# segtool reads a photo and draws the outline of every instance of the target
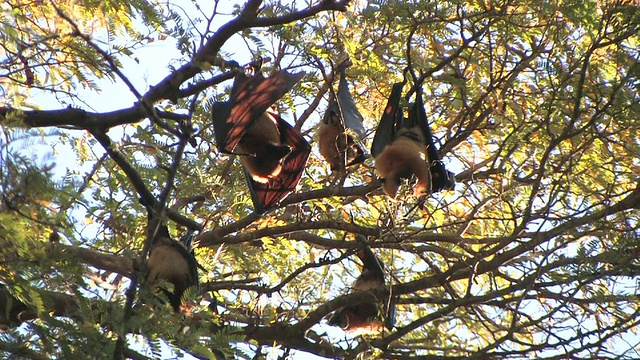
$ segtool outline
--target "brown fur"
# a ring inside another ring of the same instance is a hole
[[[236,147],[241,155],[240,162],[245,166],[256,182],[263,183],[267,183],[269,179],[278,176],[282,170],[282,164],[285,158],[291,151],[289,147],[281,144],[280,135],[277,125],[277,121],[275,117],[266,111],[249,127]]]
[[[383,189],[390,197],[395,197],[400,184],[400,178],[409,178],[412,174],[416,176],[418,180],[414,188],[414,193],[416,196],[423,197],[429,193],[430,185],[430,176],[426,145],[402,134],[409,131],[411,136],[418,137],[422,140],[423,138],[419,129],[411,128],[413,129],[403,129],[392,143],[386,146],[382,152],[376,157],[375,162],[376,169],[383,182]]]
[[[164,279],[169,282],[174,284],[179,283],[190,283],[189,265],[185,259],[171,246],[162,244],[158,244],[151,249],[149,257],[149,265],[150,271],[148,276],[148,280],[152,284],[158,279]]]
[[[194,283],[195,279],[191,279],[189,265],[187,261],[174,246],[180,246],[179,244],[172,245],[166,242],[174,240],[163,238],[157,238],[158,243],[151,248],[148,261],[149,273],[147,279],[149,285],[154,285],[160,278],[174,285],[174,293],[166,292],[171,304],[175,311],[179,311],[182,296],[184,292],[190,285]]]
[[[318,130],[319,146],[320,155],[329,163],[332,172],[341,168],[341,157],[346,149],[346,165],[350,164],[359,156],[359,150],[352,137],[345,132],[341,130],[338,117],[333,114],[329,115],[329,123],[321,123]]]
[[[340,168],[340,152],[337,145],[337,138],[341,133],[339,126],[332,124],[321,123],[318,130],[319,146],[319,150],[321,155],[330,166],[332,170]]]
[[[383,323],[379,320],[380,310],[376,303],[365,303],[355,306],[348,306],[337,311],[329,321],[330,325],[340,326],[345,331],[349,333],[353,336],[366,335],[364,334],[377,335],[383,331],[384,327]]]
[[[354,290],[361,291],[366,291],[374,289],[379,289],[384,287],[384,279],[380,279],[376,277],[370,275],[363,270],[362,274],[358,277],[352,287]]]

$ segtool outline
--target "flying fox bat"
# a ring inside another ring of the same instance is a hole
[[[336,311],[329,320],[328,324],[334,326],[339,326],[347,332],[354,335],[371,334],[379,334],[385,326],[388,330],[392,330],[395,324],[396,304],[394,299],[387,296],[384,302],[368,302],[355,305],[349,305]],[[363,263],[361,274],[356,280],[352,287],[354,291],[365,291],[381,289],[386,289],[382,262],[373,252],[370,248],[365,246],[357,252],[357,255]]]
[[[294,189],[299,180],[311,150],[310,146],[301,134],[280,117],[268,110],[270,106],[292,88],[305,73],[291,74],[285,71],[280,71],[266,78],[259,72],[252,76],[240,73],[236,76],[229,101],[213,103],[212,116],[218,151],[241,156],[241,162],[245,169],[254,206],[257,212],[263,212],[276,205]]]
[[[181,243],[172,239],[170,235],[167,227],[158,217],[153,215],[153,210],[146,204],[148,215],[147,236],[151,236],[152,240],[148,258],[148,270],[147,283],[152,286],[161,279],[173,284],[173,292],[163,289],[162,290],[166,295],[172,307],[175,312],[180,312],[183,294],[189,287],[198,286],[198,265],[193,252],[191,252]],[[186,242],[190,242],[192,234],[188,234],[182,239]]]
[[[256,176],[251,173],[251,165],[245,163],[245,171],[254,207],[257,212],[261,213],[275,206],[290,193],[293,192],[300,179],[311,150],[311,147],[301,134],[280,117],[277,117],[277,129],[280,136],[281,145],[283,144],[291,149],[287,156],[282,160],[280,165],[275,169],[276,175],[268,177],[266,182],[256,180]],[[253,159],[249,157],[249,161],[253,160],[258,164],[262,163],[271,166],[268,162],[274,163],[274,156],[269,153],[264,153]],[[271,118],[276,119],[275,115],[268,113]]]
[[[342,68],[340,78],[337,94],[331,93],[329,104],[318,130],[319,144],[319,149],[322,156],[329,164],[332,171],[338,170],[345,166],[349,166],[361,163],[369,156],[360,143],[365,138],[366,134],[363,123],[363,118],[358,110],[349,90],[348,84],[345,77],[345,68]]]
[[[390,196],[395,197],[402,178],[409,178],[414,174],[418,180],[414,188],[414,194],[422,200],[431,193],[454,188],[455,182],[453,173],[446,170],[438,155],[430,128],[428,124],[422,98],[421,91],[416,91],[416,100],[409,112],[409,117],[405,118],[404,114],[399,104],[404,83],[395,83],[393,87],[386,107],[374,136],[371,151],[375,159],[376,169],[383,183],[383,190]]]

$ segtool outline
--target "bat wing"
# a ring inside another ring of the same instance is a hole
[[[394,328],[396,320],[396,302],[395,298],[392,297],[389,301],[387,305],[386,314],[385,318],[384,325],[388,330],[392,330]]]
[[[372,155],[376,157],[381,153],[386,145],[391,143],[395,139],[396,127],[402,119],[403,115],[399,105],[402,91],[404,83],[395,83],[393,87],[383,114],[373,139],[371,150]]]
[[[266,78],[260,73],[253,76],[248,76],[244,73],[240,73],[236,76],[231,93],[231,106],[228,116],[224,119],[229,130],[221,134],[226,137],[221,144],[223,152],[232,152],[237,144],[240,140],[251,123],[261,115],[274,103],[286,93],[304,76],[304,72],[293,74],[284,71],[280,71]]]
[[[346,80],[344,68],[341,73],[337,94],[337,108],[339,105],[338,114],[342,111],[342,117],[344,122],[345,128],[351,129],[357,136],[361,140],[366,137],[366,131],[363,124],[364,119],[357,107],[349,89],[349,86]]]
[[[351,94],[345,76],[345,69],[343,67],[337,93],[337,99],[336,106],[341,113],[345,128],[351,130],[356,136],[355,138],[351,138],[347,141],[353,141],[357,155],[346,165],[348,166],[364,162],[369,156],[363,143],[366,133],[363,122],[364,121],[363,117],[359,111]]]
[[[185,252],[181,252],[189,264],[190,278],[193,279],[193,285],[199,288],[198,264],[192,245],[193,240],[195,236],[195,231],[190,231],[180,239],[181,246],[188,250]]]
[[[379,258],[374,254],[370,247],[366,246],[360,249],[356,254],[363,263],[363,270],[366,269],[373,273],[381,274],[384,281],[383,265]]]
[[[455,186],[455,181],[454,174],[446,169],[439,156],[427,118],[422,97],[422,93],[419,89],[416,93],[416,100],[413,107],[410,112],[408,127],[418,125],[421,129],[426,140],[428,158],[429,158],[432,187],[432,192],[437,192],[443,190],[453,190]]]
[[[212,117],[212,121],[216,142],[217,149],[221,152],[225,152],[229,153],[229,151],[226,151],[225,143],[227,139],[227,136],[234,125],[227,121],[231,112],[232,104],[228,101],[226,102],[216,102],[212,105],[211,109]]]
[[[262,213],[278,205],[280,201],[294,191],[301,177],[311,150],[309,143],[303,138],[301,134],[280,117],[278,117],[278,125],[281,136],[282,144],[288,145],[291,149],[291,153],[284,160],[281,173],[277,176],[271,179],[266,183],[259,183],[254,180],[245,168],[245,174],[248,181],[249,188],[256,213]]]
[[[356,152],[353,154],[345,155],[346,163],[346,167],[364,162],[369,156],[363,143],[366,133],[363,122],[363,118],[357,107],[353,98],[350,93],[348,84],[345,77],[345,72],[343,68],[341,75],[337,94],[331,93],[328,107],[323,119],[323,123],[328,124],[331,116],[337,116],[340,122],[341,132],[347,129],[351,131],[339,141],[340,145],[336,144],[339,149],[347,147],[345,151]]]

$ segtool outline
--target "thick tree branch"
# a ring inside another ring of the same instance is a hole
[[[202,71],[201,64],[205,62],[215,66],[222,65],[222,60],[218,55],[219,51],[227,40],[236,33],[248,28],[280,25],[314,16],[321,12],[335,10],[342,11],[346,10],[347,1],[321,0],[317,5],[285,15],[269,18],[256,18],[254,12],[249,10],[244,11],[242,15],[228,22],[219,28],[215,33],[195,54],[192,61],[184,65],[166,77],[153,87],[144,96],[144,100],[153,103],[163,99],[177,99],[180,86],[186,81]],[[252,2],[247,3],[250,7]]]
[[[226,23],[214,34],[194,56],[193,60],[173,72],[157,84],[151,87],[145,95],[138,94],[132,84],[127,84],[141,100],[131,108],[105,113],[93,113],[73,108],[43,111],[20,111],[23,124],[29,127],[68,127],[76,129],[106,129],[119,125],[137,122],[147,117],[149,112],[155,112],[150,106],[161,100],[170,99],[175,101],[179,98],[190,96],[201,90],[204,83],[209,86],[224,81],[233,76],[233,71],[215,77],[198,85],[193,85],[183,90],[179,90],[182,84],[202,71],[201,63],[208,62],[215,66],[226,64],[218,55],[219,50],[228,39],[236,33],[248,28],[274,26],[288,23],[310,17],[324,11],[345,11],[348,1],[321,0],[318,4],[311,7],[284,15],[270,18],[258,18],[250,16],[241,16]],[[0,107],[0,113],[6,125],[6,115],[17,110],[7,107]],[[108,60],[112,60],[110,56],[90,41],[87,36],[86,40]],[[59,14],[75,25],[73,21],[63,13]],[[111,63],[112,70],[119,71],[115,63]],[[127,80],[122,73],[121,79]],[[82,35],[77,29],[78,35]]]
[[[262,229],[238,235],[225,237],[216,237],[216,230],[206,232],[199,236],[198,240],[202,246],[214,246],[222,244],[235,244],[259,239],[263,237],[274,237],[289,234],[297,231],[315,229],[333,229],[375,237],[380,235],[379,229],[375,228],[369,228],[356,225],[352,223],[347,223],[336,221],[326,220],[328,221],[318,221],[298,223],[287,225]]]
[[[102,253],[83,248],[56,243],[44,243],[43,245],[48,255],[58,259],[65,259],[72,258],[81,260],[84,263],[99,269],[120,274],[130,278],[133,276],[134,268],[134,260],[129,257]]]
[[[5,126],[28,127],[56,127],[80,130],[101,129],[105,130],[116,126],[138,122],[146,118],[146,113],[143,107],[138,103],[131,107],[109,112],[89,112],[84,110],[71,107],[57,110],[22,110],[9,107],[0,107],[0,124]],[[155,111],[160,117],[175,120],[183,119],[185,115],[166,112],[156,108]]]

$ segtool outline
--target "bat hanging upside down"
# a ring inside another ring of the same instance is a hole
[[[328,324],[334,326],[339,326],[347,332],[355,336],[366,334],[379,334],[385,327],[389,330],[393,329],[395,322],[396,307],[395,300],[387,295],[383,300],[378,302],[372,301],[354,305],[349,305],[336,311],[329,320]],[[352,287],[354,291],[367,291],[381,289],[386,289],[383,266],[380,260],[372,251],[369,247],[364,247],[357,252],[357,255],[363,263],[362,271],[360,275],[356,280]]]
[[[393,87],[384,113],[377,128],[372,145],[372,153],[375,158],[375,166],[383,184],[383,189],[385,193],[392,197],[396,196],[402,178],[417,177],[417,182],[414,188],[414,194],[422,201],[431,193],[447,189],[454,189],[455,182],[453,174],[446,170],[438,155],[430,128],[427,120],[421,90],[416,91],[416,100],[409,112],[407,119],[399,104],[404,83],[395,83]]]
[[[198,279],[197,262],[193,253],[179,242],[171,239],[167,226],[161,222],[158,218],[152,215],[152,210],[148,207],[149,217],[149,221],[147,229],[149,236],[153,236],[148,258],[148,266],[147,285],[154,286],[159,280],[163,280],[173,285],[173,291],[162,288],[170,303],[175,312],[180,312],[182,301],[182,296],[187,289],[193,286],[198,286]]]
[[[369,156],[360,143],[366,135],[363,123],[363,118],[357,108],[349,89],[345,76],[345,68],[341,68],[341,75],[337,95],[331,94],[329,104],[318,130],[319,146],[319,150],[321,155],[329,164],[332,171],[340,170],[345,166],[349,166],[361,163]]]
[[[310,152],[311,148],[301,134],[279,116],[269,110],[270,106],[293,87],[304,73],[292,74],[282,70],[266,78],[255,68],[252,77],[240,72],[236,76],[229,100],[225,102],[215,102],[212,107],[212,115],[217,147],[222,152],[238,155],[245,170],[252,199],[257,212],[263,212],[277,205],[285,197],[294,190],[300,179]]]
[[[409,129],[404,128],[399,131],[394,141],[385,147],[383,151],[375,159],[375,167],[383,183],[382,187],[385,193],[394,198],[400,185],[401,178],[409,178],[414,174],[418,180],[414,188],[414,195],[422,200],[430,193],[431,181],[431,176],[429,170],[426,145],[424,143],[424,138],[421,134],[420,130],[417,126]]]

